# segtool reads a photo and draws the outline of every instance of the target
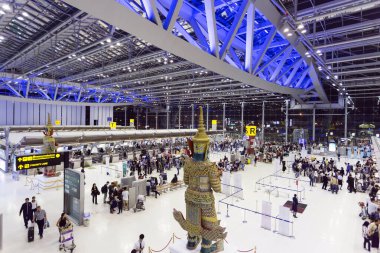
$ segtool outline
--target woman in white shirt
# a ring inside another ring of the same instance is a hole
[[[38,205],[36,201],[35,196],[33,196],[32,198],[32,202],[31,200],[33,214],[36,212],[37,208]]]

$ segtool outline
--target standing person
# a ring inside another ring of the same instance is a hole
[[[117,200],[118,210],[118,214],[122,213],[123,209],[123,200],[121,195],[118,196]]]
[[[155,193],[155,198],[157,198],[157,194],[160,195],[160,194],[157,190],[157,186],[155,182],[151,182],[151,192],[154,193]]]
[[[310,181],[309,184],[311,187],[314,186],[314,174],[312,170],[309,172],[309,177]]]
[[[101,187],[101,191],[103,195],[103,202],[105,205],[107,198],[108,186],[109,182],[107,180],[106,184]]]
[[[32,197],[32,202],[31,200],[33,214],[36,212],[38,204],[37,204],[35,196]]]
[[[368,246],[367,248],[369,252],[370,250],[371,245],[370,241],[370,238],[368,234],[368,227],[370,223],[368,222],[370,221],[365,221],[362,226],[362,235],[364,240],[363,244],[363,248],[366,249],[366,246]]]
[[[355,184],[355,180],[350,173],[349,173],[347,181],[349,190],[349,193],[352,193],[353,190],[356,194]]]
[[[327,190],[327,187],[329,179],[327,175],[328,174],[324,174],[322,178],[322,183],[323,181],[322,188],[322,189]]]
[[[47,221],[47,218],[45,210],[44,210],[39,206],[37,206],[37,209],[34,215],[34,221],[37,223],[39,232],[38,233],[41,239],[43,238],[43,234],[44,226]]]
[[[295,215],[297,214],[298,206],[298,199],[296,194],[294,194],[292,205],[293,217],[295,218],[299,218]]]
[[[371,247],[376,249],[377,251],[379,248],[379,231],[378,224],[379,226],[379,221],[380,220],[376,219],[370,224],[369,223],[368,230],[368,237],[370,238],[371,242]]]
[[[134,248],[135,249],[137,253],[142,253],[145,247],[145,242],[143,241],[144,237],[144,234],[140,234],[139,239],[139,240],[135,243]]]
[[[343,182],[343,176],[340,174],[339,173],[337,178],[338,180],[338,185],[340,188],[340,190],[342,190]]]
[[[123,188],[122,197],[124,208],[125,210],[129,210],[129,203],[128,205],[129,197],[129,193],[127,189],[127,187],[125,187]]]
[[[22,212],[23,214],[23,216],[25,228],[28,228],[28,222],[29,220],[33,222],[33,216],[32,203],[29,202],[29,198],[26,198],[24,203],[22,205],[19,212],[19,215],[20,217]]]
[[[97,196],[101,194],[100,193],[95,183],[94,183],[91,189],[92,203],[94,204],[95,202],[96,206],[98,204],[97,201]]]

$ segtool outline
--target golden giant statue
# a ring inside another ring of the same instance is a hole
[[[221,192],[221,187],[220,176],[216,164],[208,161],[209,138],[206,133],[203,121],[203,110],[200,106],[199,124],[197,133],[190,142],[189,145],[192,150],[192,158],[185,159],[184,172],[184,182],[188,187],[185,194],[186,210],[186,220],[182,213],[174,209],[173,214],[175,219],[178,221],[182,228],[188,232],[187,249],[192,250],[196,248],[201,240],[201,253],[213,253],[223,251],[223,241],[226,237],[225,228],[221,227],[215,211],[215,200],[213,195],[213,191],[217,192]]]
[[[55,153],[57,144],[55,139],[53,136],[54,131],[53,128],[51,121],[50,114],[48,114],[48,121],[46,126],[43,132],[44,136],[43,141],[42,153],[45,154]],[[52,176],[56,176],[56,167],[54,166],[49,166],[44,169],[44,175],[47,176],[51,177]]]

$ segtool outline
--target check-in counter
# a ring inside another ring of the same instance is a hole
[[[114,153],[113,155],[112,153],[112,158],[111,162],[114,163],[118,163],[120,161],[119,154],[118,153]]]
[[[93,163],[92,158],[93,157],[85,157],[84,160],[84,167],[91,167]]]

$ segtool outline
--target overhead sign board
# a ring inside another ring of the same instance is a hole
[[[39,154],[24,156],[16,156],[15,161],[15,169],[18,171],[37,168],[40,167],[55,166],[60,164],[63,160],[63,155],[60,153],[54,153],[50,154]]]
[[[61,120],[55,120],[55,125],[59,126],[60,124],[61,126]]]
[[[246,126],[246,135],[249,136],[256,136],[256,126]]]
[[[217,120],[212,120],[212,125],[216,125],[217,124]]]
[[[130,123],[134,123],[134,119],[130,119]]]
[[[110,128],[112,129],[116,129],[116,122],[110,122]]]

